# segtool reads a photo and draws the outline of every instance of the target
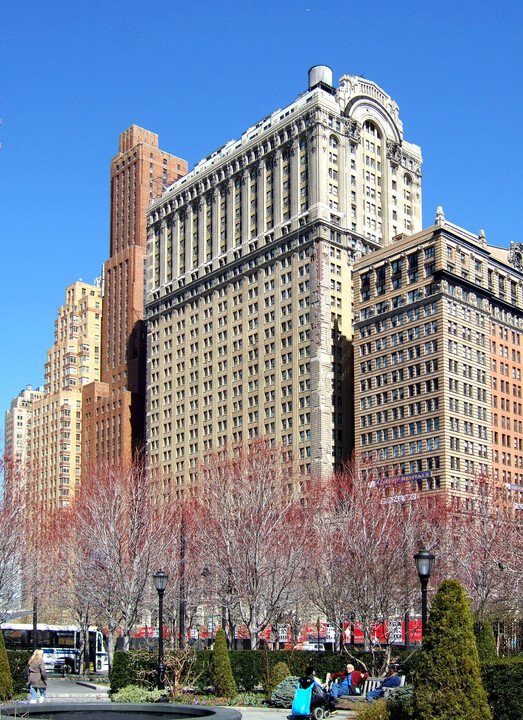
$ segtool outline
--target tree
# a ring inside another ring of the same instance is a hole
[[[236,684],[233,677],[227,646],[225,634],[223,628],[218,628],[214,645],[213,656],[212,675],[215,694],[221,697],[230,698],[235,696],[237,692]]]
[[[468,479],[469,496],[465,505],[455,506],[453,517],[453,533],[454,541],[450,547],[451,556],[455,561],[453,577],[459,580],[466,589],[471,601],[471,606],[477,620],[499,617],[510,608],[516,585],[514,575],[506,571],[511,562],[511,539],[514,525],[505,515],[501,506],[504,490],[503,484],[487,474]]]
[[[21,576],[21,564],[22,560],[21,545],[23,521],[22,507],[18,505],[6,504],[8,505],[0,505],[0,624],[7,619],[9,611],[14,609],[20,601],[19,591]]]
[[[47,557],[47,575],[54,594],[59,597],[61,607],[67,610],[80,629],[80,641],[79,652],[80,660],[79,673],[82,674],[89,669],[88,636],[89,625],[96,624],[96,617],[105,625],[105,617],[96,614],[98,604],[94,597],[96,591],[86,572],[90,573],[90,549],[79,542],[80,538],[76,532],[74,507],[57,509],[48,516],[45,529]]]
[[[346,466],[343,472],[336,473],[326,481],[320,481],[311,493],[314,505],[312,524],[314,531],[314,545],[321,549],[321,553],[312,556],[309,565],[310,599],[338,629],[338,647],[341,648],[344,621],[353,615],[363,629],[366,648],[372,648],[372,630],[376,624],[386,625],[397,613],[397,608],[403,604],[404,586],[404,540],[413,533],[402,531],[409,526],[411,531],[412,500],[409,495],[404,499],[389,497],[389,488],[368,479],[355,461]],[[411,587],[413,567],[406,579]]]
[[[244,623],[250,635],[252,649],[257,649],[260,633],[267,625],[275,622],[294,603],[296,582],[308,557],[307,537],[309,524],[307,514],[300,504],[299,485],[292,467],[283,462],[281,451],[266,439],[258,438],[248,446],[239,446],[224,449],[211,455],[200,468],[199,477],[200,496],[193,507],[194,539],[202,547],[213,549],[206,555],[206,574],[214,596],[219,598],[220,604],[228,608],[230,615]]]
[[[414,717],[424,720],[491,720],[492,716],[488,706],[486,693],[482,685],[478,653],[473,632],[473,618],[464,589],[456,580],[445,580],[441,584],[434,598],[423,642],[422,651],[416,666],[414,682],[415,688],[413,699]]]
[[[131,629],[135,626],[143,609],[152,596],[152,575],[173,553],[178,537],[178,524],[173,506],[162,502],[160,488],[154,476],[147,471],[142,460],[138,459],[129,465],[103,466],[91,472],[83,482],[72,509],[69,535],[67,541],[74,562],[70,566],[71,572],[70,581],[75,590],[71,596],[77,608],[85,602],[103,618],[109,629],[109,655],[111,664],[116,630],[121,626],[124,649],[128,649]]]

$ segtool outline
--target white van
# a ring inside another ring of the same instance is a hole
[[[312,642],[306,641],[308,642],[303,643],[301,649],[305,651],[318,652],[325,652],[325,647],[323,643]]]

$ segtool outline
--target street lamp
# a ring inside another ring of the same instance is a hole
[[[168,579],[168,575],[162,570],[158,570],[153,576],[155,586],[158,593],[159,603],[159,618],[158,622],[159,626],[159,642],[157,674],[157,686],[159,690],[165,690],[165,668],[163,658],[163,595],[167,585]]]
[[[427,586],[429,577],[430,577],[435,558],[428,550],[423,549],[414,555],[414,558],[421,585],[422,603],[422,637],[424,639],[427,619]]]

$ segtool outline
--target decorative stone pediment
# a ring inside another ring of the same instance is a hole
[[[523,271],[523,244],[511,242],[508,255],[508,260],[509,264],[519,271]]]

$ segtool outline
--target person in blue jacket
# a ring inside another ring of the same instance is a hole
[[[397,672],[393,667],[386,676],[381,685],[381,686],[367,693],[366,698],[367,702],[372,703],[377,699],[384,695],[384,688],[392,688],[399,687],[401,682],[400,678]]]

